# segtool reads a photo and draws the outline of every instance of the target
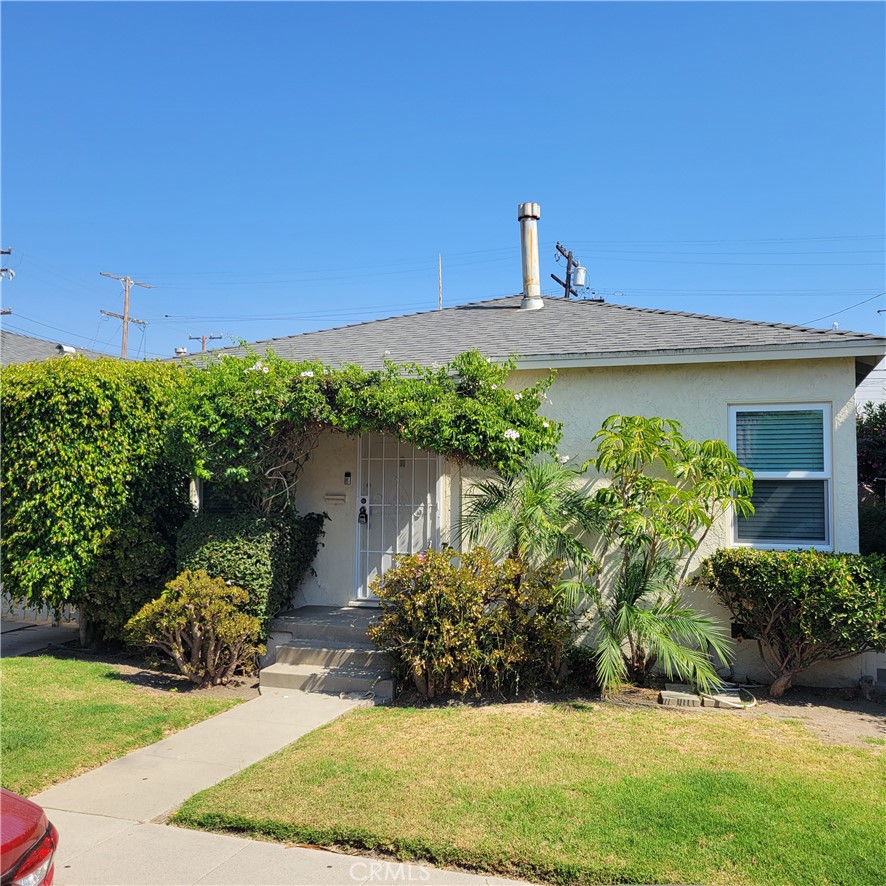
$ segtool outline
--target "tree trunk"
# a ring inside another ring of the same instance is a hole
[[[89,618],[81,611],[79,617],[79,641],[81,648],[88,649],[97,649],[101,647],[99,625],[95,620]]]
[[[791,687],[793,679],[795,675],[795,671],[789,671],[779,675],[769,688],[769,695],[773,698],[779,698],[783,697],[786,691]]]

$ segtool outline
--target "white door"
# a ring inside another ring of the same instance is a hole
[[[358,534],[357,599],[376,599],[370,590],[373,580],[390,568],[396,555],[417,553],[439,543],[438,508],[439,456],[383,435],[369,434],[361,439],[361,466],[357,511]]]

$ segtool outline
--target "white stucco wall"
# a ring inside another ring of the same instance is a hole
[[[616,413],[666,417],[680,420],[687,436],[697,439],[728,439],[728,407],[733,404],[830,403],[833,428],[831,500],[832,535],[836,551],[858,551],[855,434],[855,378],[853,357],[814,360],[568,369],[559,370],[542,412],[565,424],[560,451],[580,463],[593,454],[591,439],[606,417]],[[325,511],[330,515],[323,546],[314,565],[318,576],[307,578],[295,604],[346,605],[354,599],[356,584],[355,559],[359,445],[356,439],[332,433],[324,434],[300,481],[297,500],[300,511]],[[459,512],[462,489],[476,473],[446,465],[440,485],[441,540],[455,543],[450,531]],[[872,653],[844,662],[810,669],[800,681],[807,685],[834,685],[856,683],[863,673],[875,673]],[[766,677],[753,642],[736,643],[736,675],[762,679]],[[711,531],[697,560],[731,543],[731,522],[725,518]],[[729,613],[702,591],[692,591],[691,603],[729,622]],[[508,382],[512,388],[526,387],[543,374],[518,370]],[[344,486],[344,472],[351,472],[352,486]],[[334,503],[329,497],[344,494],[344,503]]]

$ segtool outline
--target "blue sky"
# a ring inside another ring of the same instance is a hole
[[[2,3],[2,247],[13,247],[14,281],[2,283],[7,328],[112,352],[119,350],[120,322],[101,318],[99,308],[121,311],[120,285],[98,273],[128,274],[157,288],[134,290],[132,313],[150,324],[130,333],[131,354],[169,355],[192,334],[260,339],[437,306],[437,252],[443,253],[445,305],[516,293],[521,287],[517,203],[529,200],[541,203],[542,278],[549,281],[557,239],[576,250],[598,294],[621,303],[774,321],[884,332],[884,210],[885,6],[872,3],[489,3],[190,3]]]

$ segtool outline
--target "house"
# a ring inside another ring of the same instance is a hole
[[[521,388],[556,370],[544,413],[565,425],[560,451],[580,463],[593,454],[591,439],[606,417],[616,413],[654,415],[677,419],[689,438],[726,440],[755,475],[755,515],[744,519],[724,518],[708,535],[699,559],[727,545],[858,551],[855,427],[855,390],[886,352],[886,338],[842,330],[818,329],[563,298],[540,298],[535,230],[524,217],[524,292],[518,295],[254,343],[258,354],[271,350],[283,358],[380,367],[386,357],[398,362],[444,363],[465,350],[476,349],[496,360],[517,356],[511,384]],[[329,513],[324,545],[294,605],[343,607],[372,605],[371,581],[389,567],[395,554],[416,551],[451,540],[464,493],[476,473],[392,439],[369,434],[360,440],[329,432],[322,438],[298,485],[298,509]],[[844,662],[814,668],[802,677],[806,684],[857,683],[860,677],[886,667],[885,657],[869,652]],[[754,642],[737,644],[735,674],[765,680]],[[692,603],[728,621],[729,613],[698,590]],[[238,347],[213,353],[243,354]]]
[[[0,362],[3,366],[34,361],[40,361],[72,355],[80,354],[93,359],[107,355],[91,350],[72,346],[9,331],[5,329],[0,329]]]

